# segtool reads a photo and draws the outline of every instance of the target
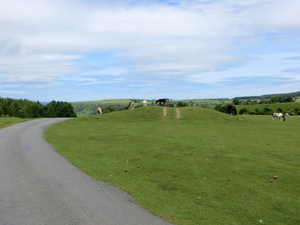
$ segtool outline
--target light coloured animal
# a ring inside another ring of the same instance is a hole
[[[130,101],[132,102],[129,102],[128,109],[134,109],[134,101]]]
[[[285,120],[285,116],[281,113],[273,113],[272,121],[273,120],[274,122],[275,118],[275,117],[280,118],[278,119],[282,121],[282,118],[284,122]]]
[[[143,100],[143,107],[146,107],[147,105],[147,100]]]
[[[99,107],[98,107],[97,111],[101,116],[102,112],[102,109]]]
[[[289,116],[289,114],[287,113],[284,115]]]

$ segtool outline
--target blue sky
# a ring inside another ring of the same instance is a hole
[[[55,100],[68,102],[113,99],[135,98],[146,99],[168,98],[174,99],[217,98],[231,98],[239,96],[259,95],[300,91],[300,0],[294,0],[177,0],[173,1],[115,0],[106,1],[96,0],[44,0],[2,0],[0,10],[0,96],[44,102]]]

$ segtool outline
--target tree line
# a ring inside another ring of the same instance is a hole
[[[264,104],[273,104],[278,103],[291,102],[295,102],[294,98],[291,96],[283,97],[285,96],[274,96],[269,99],[265,100],[266,99],[261,99],[259,102],[255,100],[247,99],[249,100],[242,100],[238,98],[237,97],[233,99],[232,103],[235,105],[247,105]]]
[[[25,118],[39,118],[44,117],[48,118],[59,117],[75,117],[77,116],[72,105],[66,102],[54,101],[54,100],[49,103],[45,105],[41,104],[38,100],[37,102],[24,99],[20,99],[4,98],[0,97],[0,116],[5,116]]]
[[[247,101],[248,99],[253,100],[264,100],[271,99],[273,97],[285,97],[285,98],[290,96],[296,99],[296,98],[300,97],[300,91],[298,92],[287,93],[275,94],[270,94],[258,96],[250,96],[236,97],[234,98],[238,98],[238,99]]]

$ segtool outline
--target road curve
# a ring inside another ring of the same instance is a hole
[[[42,225],[66,225],[70,224],[99,225],[165,225],[169,224],[133,203],[134,199],[130,195],[111,185],[98,181],[83,173],[56,152],[53,146],[46,142],[44,135],[45,130],[49,127],[68,118],[56,118],[52,119],[40,119],[22,123],[0,130],[0,225],[17,225],[21,224]]]

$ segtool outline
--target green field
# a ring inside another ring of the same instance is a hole
[[[300,109],[300,102],[287,102],[289,103],[284,103],[266,104],[246,105],[237,105],[236,108],[238,113],[242,108],[245,108],[249,111],[247,112],[254,111],[255,109],[259,109],[257,110],[261,111],[266,107],[270,108],[273,112],[279,112],[277,108],[281,108],[283,113],[288,113],[291,115],[295,114],[294,109],[296,108]]]
[[[53,126],[46,131],[47,141],[54,145],[59,153],[80,169],[96,179],[113,184],[131,194],[138,200],[138,204],[148,209],[153,213],[174,224],[300,224],[299,206],[300,198],[300,185],[299,140],[300,122],[297,117],[288,117],[286,121],[272,121],[270,116],[253,116],[247,115],[233,116],[210,109],[201,107],[188,107],[180,108],[181,117],[177,118],[176,108],[168,108],[168,114],[164,116],[163,107],[147,107],[131,110],[119,111],[101,115],[81,117],[63,122]],[[277,175],[279,179],[272,178]]]

